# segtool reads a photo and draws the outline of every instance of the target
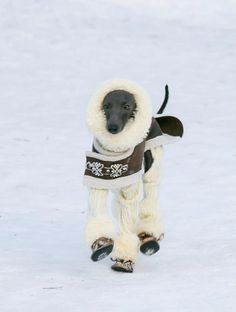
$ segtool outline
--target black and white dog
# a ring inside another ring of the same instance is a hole
[[[177,118],[168,116],[163,118],[160,114],[154,118],[152,114],[152,107],[149,97],[141,87],[131,81],[116,80],[107,82],[94,94],[89,104],[87,116],[87,124],[94,136],[93,151],[87,153],[87,158],[84,182],[89,188],[89,216],[86,228],[86,238],[89,245],[92,249],[92,260],[97,261],[102,259],[112,252],[112,260],[116,262],[111,266],[114,271],[132,272],[138,253],[138,249],[146,255],[151,255],[159,251],[159,243],[163,236],[163,228],[161,222],[158,195],[160,179],[160,163],[164,144],[176,137],[181,137],[183,133],[183,128],[181,123]],[[113,207],[118,221],[118,228],[116,229],[108,210],[107,203],[109,189],[113,191],[114,195]],[[165,99],[158,113],[162,114],[168,99],[168,89],[167,86]]]

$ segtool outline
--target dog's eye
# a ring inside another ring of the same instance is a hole
[[[128,103],[124,102],[125,103],[121,103],[123,104],[123,108],[126,110],[129,110],[130,109],[130,105]]]
[[[106,110],[107,108],[108,110],[111,104],[108,102],[109,103],[105,103],[103,106],[103,110],[104,108]]]

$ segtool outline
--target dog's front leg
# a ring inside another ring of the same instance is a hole
[[[148,170],[144,175],[143,179],[144,191],[144,198],[140,205],[140,209],[139,222],[137,228],[137,233],[140,238],[141,243],[146,242],[146,245],[141,246],[141,251],[147,254],[151,254],[156,252],[159,248],[159,245],[157,241],[161,240],[163,237],[163,229],[161,221],[158,193],[159,189],[161,175],[160,168],[160,162],[162,157],[163,149],[162,147],[157,147],[150,150],[153,160],[151,166]]]
[[[139,240],[136,233],[136,229],[138,217],[140,199],[142,190],[141,181],[127,187],[122,188],[117,195],[116,202],[116,214],[118,218],[119,229],[119,233],[115,240],[114,247],[112,255],[112,259],[117,262],[111,268],[118,271],[132,272],[134,263],[136,259],[138,250]]]
[[[108,190],[104,189],[100,189],[90,188],[89,191],[89,202],[88,221],[86,227],[86,240],[88,244],[92,249],[92,255],[91,257],[93,261],[97,261],[102,259],[108,255],[112,250],[113,246],[114,228],[113,223],[109,215],[108,210],[107,204]]]

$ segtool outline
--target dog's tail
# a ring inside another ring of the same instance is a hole
[[[158,114],[162,114],[167,104],[169,97],[169,89],[167,84],[165,87],[165,97],[163,102],[160,108],[157,113]]]

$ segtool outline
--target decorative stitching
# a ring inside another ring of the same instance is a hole
[[[118,163],[114,164],[109,167],[105,167],[104,164],[103,164],[99,162],[92,162],[88,161],[86,164],[86,169],[90,171],[96,176],[111,176],[109,177],[116,178],[122,176],[124,173],[128,171],[128,166],[127,164],[125,165]]]
[[[87,162],[86,166],[87,170],[91,171],[94,175],[99,176],[103,176],[102,170],[104,167],[104,165],[98,162]]]

